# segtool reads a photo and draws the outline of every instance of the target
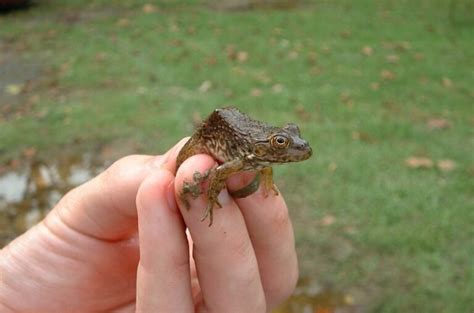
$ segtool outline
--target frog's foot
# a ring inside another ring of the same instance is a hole
[[[186,197],[188,193],[189,194],[191,194],[191,198],[195,199],[200,196],[203,192],[201,185],[204,180],[209,176],[209,170],[202,174],[197,171],[193,174],[193,182],[184,182],[180,196],[181,201],[183,202],[188,210],[190,209],[190,204]]]
[[[215,204],[220,208],[222,208],[222,205],[218,202],[217,198],[213,199],[209,199],[207,207],[202,217],[201,218],[201,222],[205,220],[205,219],[209,217],[209,227],[212,225],[213,221],[213,214],[214,204]]]

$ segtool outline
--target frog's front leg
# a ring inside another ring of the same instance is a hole
[[[271,167],[264,167],[260,172],[262,177],[262,181],[264,189],[264,195],[267,196],[270,190],[273,190],[276,196],[280,194],[276,186],[273,182],[273,171]]]
[[[229,176],[230,176],[234,173],[241,171],[244,165],[242,160],[236,159],[231,161],[224,163],[215,169],[210,172],[209,179],[209,185],[207,193],[208,199],[208,204],[206,209],[201,219],[202,222],[209,216],[209,226],[211,226],[213,222],[213,209],[215,203],[220,207],[222,207],[220,203],[218,202],[217,197],[220,192],[225,186],[225,182]]]

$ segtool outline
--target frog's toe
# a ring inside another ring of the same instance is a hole
[[[276,185],[274,184],[273,183],[271,188],[273,191],[275,196],[278,196],[279,195],[279,191]]]
[[[201,218],[201,222],[202,222],[207,218],[209,217],[209,225],[207,226],[211,226],[213,222],[213,207],[212,203],[209,203],[202,217]]]

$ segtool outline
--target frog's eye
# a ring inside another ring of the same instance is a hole
[[[271,142],[274,147],[281,148],[285,148],[288,146],[289,142],[288,138],[284,136],[279,135],[275,135],[271,140]]]

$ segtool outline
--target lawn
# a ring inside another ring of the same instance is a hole
[[[154,6],[142,1],[70,1],[43,1],[28,10],[0,16],[0,159],[4,167],[34,150],[37,158],[53,158],[64,149],[92,150],[96,145],[106,143],[132,153],[160,153],[194,130],[196,122],[217,107],[234,105],[256,118],[278,126],[291,121],[299,125],[303,135],[313,146],[314,155],[308,162],[275,168],[276,180],[287,198],[294,221],[302,276],[311,277],[321,285],[347,292],[364,312],[471,312],[474,308],[474,20],[474,9],[468,0],[303,1],[296,7],[285,10],[271,9],[216,11],[197,1],[159,1]],[[24,79],[22,72],[7,78],[6,64],[17,64],[33,70],[32,78]]]

